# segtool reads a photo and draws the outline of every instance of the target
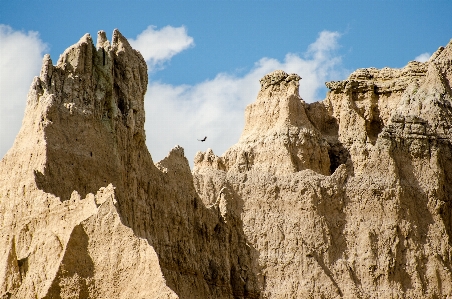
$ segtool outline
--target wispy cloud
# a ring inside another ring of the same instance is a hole
[[[25,32],[21,31],[17,31],[7,25],[0,24],[0,124],[0,159],[4,155],[11,146],[20,128],[26,104],[26,96],[30,85],[34,76],[39,75],[40,68],[44,52],[47,48],[46,44],[39,38],[39,34],[34,31]]]
[[[416,57],[414,60],[420,62],[425,62],[429,60],[431,56],[431,54],[427,52],[425,53],[423,53]]]
[[[221,154],[228,148],[237,142],[239,138],[244,125],[244,111],[246,106],[254,101],[260,88],[259,81],[264,75],[277,69],[281,69],[289,73],[297,73],[303,78],[300,82],[300,95],[306,102],[312,102],[325,98],[324,81],[342,79],[348,73],[341,67],[341,58],[334,52],[338,47],[338,41],[340,34],[336,32],[322,31],[315,42],[310,45],[302,57],[292,53],[287,54],[283,61],[271,58],[263,58],[256,62],[252,70],[243,76],[237,76],[233,74],[221,73],[214,78],[195,85],[183,85],[175,86],[158,82],[150,82],[145,99],[147,144],[155,162],[166,156],[170,149],[176,145],[184,147],[186,156],[191,164],[196,152],[200,150],[204,151],[209,147],[213,149],[216,154]],[[203,143],[196,140],[208,135],[207,141]]]
[[[158,30],[155,26],[150,26],[138,35],[136,39],[128,39],[133,48],[139,50],[148,64],[150,70],[161,67],[163,63],[171,59],[175,55],[188,48],[195,45],[192,37],[188,36],[185,26],[179,27],[166,26]]]

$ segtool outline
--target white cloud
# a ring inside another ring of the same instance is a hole
[[[155,26],[150,26],[138,35],[136,39],[128,39],[132,47],[140,51],[147,63],[150,70],[152,70],[160,66],[165,62],[171,59],[175,55],[184,50],[194,45],[194,41],[193,38],[187,35],[187,31],[184,26],[178,27],[166,26],[157,31]]]
[[[26,104],[26,96],[30,85],[34,76],[39,75],[43,54],[47,47],[40,39],[38,33],[33,31],[25,32],[13,30],[10,26],[0,24],[0,159],[4,155],[11,146],[20,128]]]
[[[425,62],[429,60],[431,56],[431,54],[427,52],[425,53],[423,53],[416,57],[414,60],[420,62]]]
[[[302,56],[288,52],[283,61],[271,58],[263,58],[257,62],[249,72],[242,76],[225,73],[218,74],[215,78],[193,85],[183,85],[175,86],[158,82],[151,82],[145,98],[147,143],[155,162],[165,157],[171,148],[178,144],[185,148],[186,156],[191,164],[197,150],[205,151],[209,146],[219,155],[239,140],[244,123],[244,108],[254,100],[260,87],[259,80],[266,74],[277,69],[282,69],[289,73],[297,73],[303,78],[300,82],[300,94],[308,103],[324,98],[325,92],[324,81],[339,79],[347,75],[341,67],[341,58],[335,54],[338,44],[339,33],[324,31]],[[11,146],[20,127],[26,103],[26,95],[34,75],[38,75],[46,45],[41,41],[37,32],[28,32],[16,31],[5,25],[0,25],[0,154],[1,158]],[[184,27],[175,28],[168,26],[158,31],[153,27],[149,27],[131,43],[142,52],[151,67],[157,66],[193,44],[193,39],[188,36]],[[207,141],[202,143],[195,140],[207,135]],[[148,48],[157,48],[148,52]],[[154,47],[145,47],[150,44]]]
[[[194,85],[185,85],[175,86],[157,82],[150,82],[145,99],[147,144],[155,163],[165,157],[171,148],[178,144],[184,147],[187,158],[191,165],[196,151],[205,151],[208,147],[212,148],[217,155],[221,155],[227,149],[238,141],[244,125],[244,111],[246,106],[254,101],[260,88],[259,79],[269,72],[280,69],[290,73],[297,73],[303,78],[300,82],[300,95],[306,102],[313,102],[324,98],[326,90],[324,86],[324,81],[341,79],[346,76],[346,71],[341,68],[341,58],[335,54],[334,50],[338,48],[339,33],[323,31],[315,42],[310,45],[303,57],[290,53],[285,56],[284,61],[280,61],[270,58],[263,58],[256,63],[250,72],[240,77],[232,74],[220,73],[213,79]],[[202,143],[196,140],[208,136],[207,141]]]

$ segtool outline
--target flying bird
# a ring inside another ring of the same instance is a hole
[[[204,138],[200,140],[201,139],[197,139],[197,140],[202,142],[206,141],[207,137],[206,135]]]

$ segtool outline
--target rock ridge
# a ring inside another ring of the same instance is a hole
[[[146,64],[140,53],[134,50],[118,30],[114,30],[111,41],[99,30],[95,47],[90,35],[86,35],[62,54],[55,66],[48,54],[44,57],[41,71],[31,84],[22,127],[13,146],[0,162],[0,298],[393,298],[446,298],[452,295],[452,41],[434,53],[427,63],[411,62],[402,69],[359,69],[345,80],[325,83],[329,90],[324,101],[308,104],[299,95],[299,76],[278,70],[263,76],[256,101],[245,109],[245,128],[238,142],[219,157],[210,149],[197,153],[192,172],[181,147],[176,145],[162,161],[154,163],[146,147],[144,99],[148,81]]]
[[[227,222],[217,206],[205,207],[195,190],[188,162],[181,147],[174,148],[168,157],[155,165],[145,145],[144,119],[144,96],[148,81],[146,64],[140,53],[132,48],[119,31],[115,29],[111,42],[106,39],[105,32],[99,31],[96,49],[90,36],[86,35],[63,53],[55,66],[48,55],[44,57],[41,75],[35,78],[30,89],[22,128],[13,146],[0,163],[0,297],[13,298],[231,298],[258,298],[260,291],[252,253],[254,248],[245,242],[240,218],[228,213]],[[105,201],[99,193],[108,197]]]

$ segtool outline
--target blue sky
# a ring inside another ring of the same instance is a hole
[[[275,68],[298,72],[303,78],[299,94],[308,102],[324,99],[325,95],[324,81],[345,79],[352,70],[365,67],[403,67],[408,61],[427,57],[439,47],[446,45],[452,36],[452,1],[352,1],[244,1],[113,1],[9,1],[1,0],[0,17],[0,57],[0,158],[10,148],[20,125],[28,89],[34,75],[38,75],[43,53],[50,53],[54,63],[65,49],[78,41],[81,36],[88,32],[95,38],[98,30],[106,30],[108,38],[116,27],[147,57],[151,82],[146,96],[147,130],[147,144],[155,161],[161,160],[174,145],[179,144],[185,148],[187,158],[191,162],[196,151],[211,147],[216,154],[221,154],[238,140],[243,126],[243,111],[245,106],[254,101],[259,85],[258,78]],[[208,140],[201,144],[195,140],[206,135]],[[10,70],[13,60],[16,77],[12,76]]]

